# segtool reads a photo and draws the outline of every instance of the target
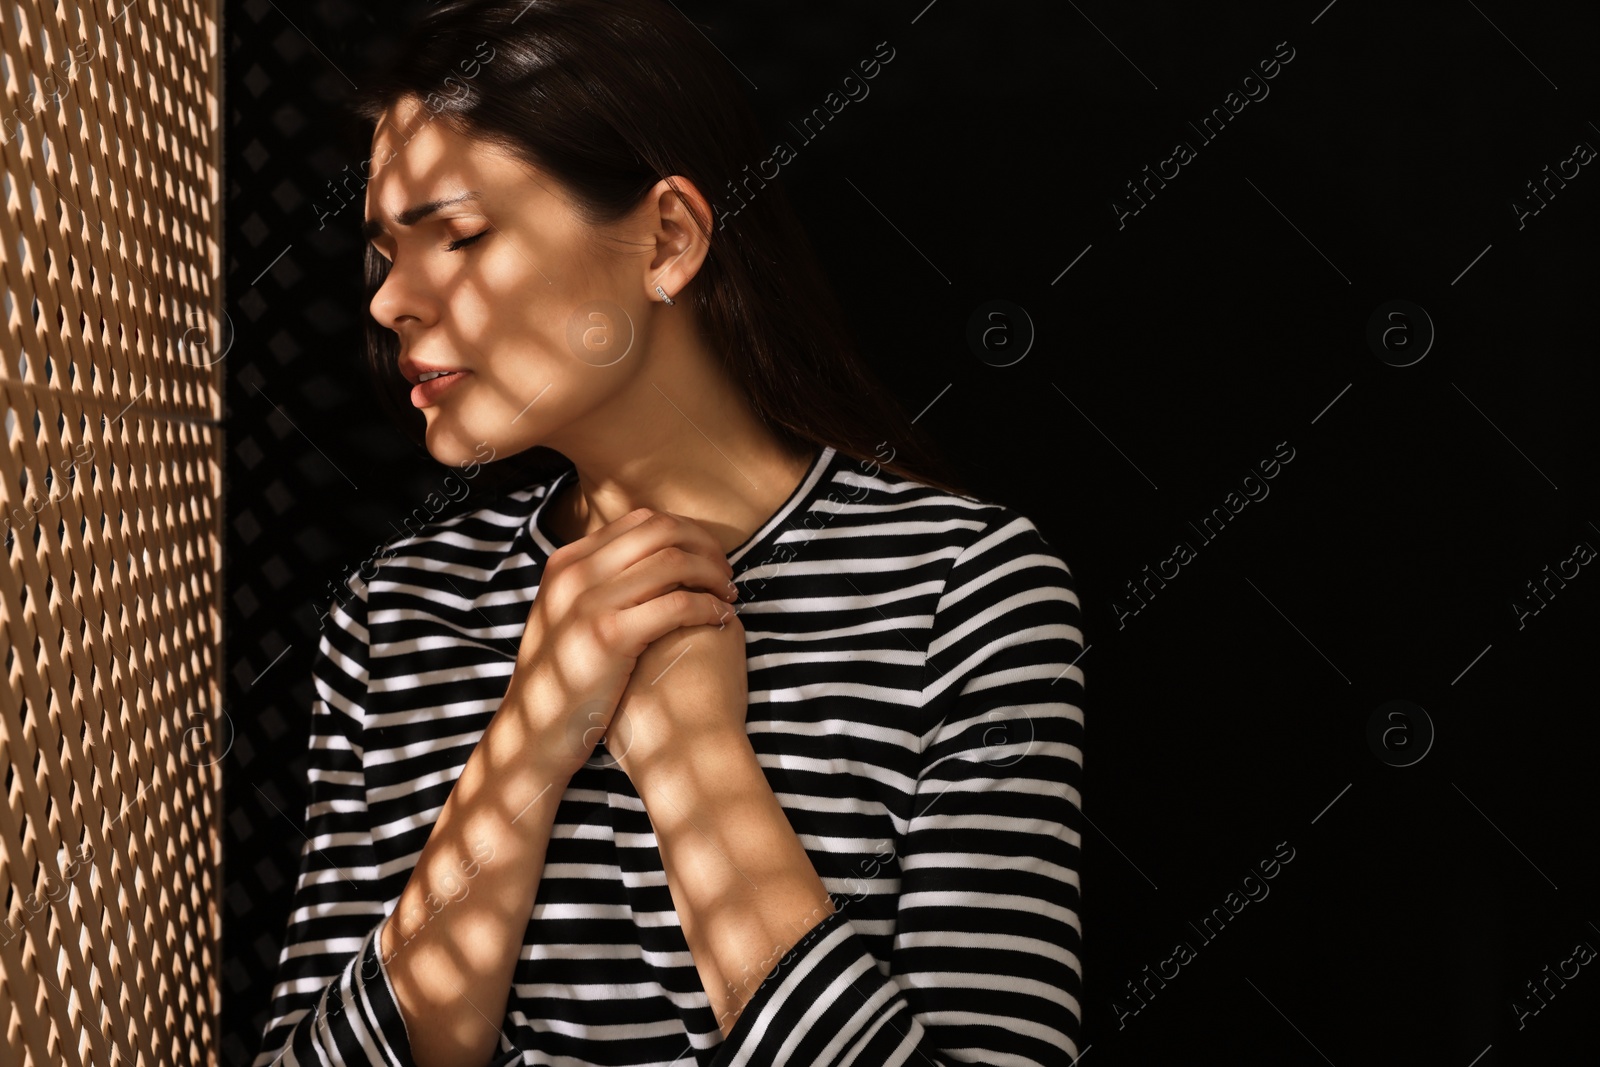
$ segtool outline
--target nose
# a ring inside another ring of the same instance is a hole
[[[424,320],[428,312],[428,298],[399,263],[389,263],[386,276],[374,294],[369,304],[369,311],[376,322],[398,333],[402,331],[405,323]]]

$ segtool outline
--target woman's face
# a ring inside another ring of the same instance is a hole
[[[391,267],[369,306],[375,321],[398,334],[401,372],[413,384],[412,401],[425,413],[427,450],[443,464],[502,458],[540,443],[561,451],[578,424],[635,380],[648,337],[655,283],[674,295],[691,276],[704,255],[679,243],[699,238],[663,225],[656,197],[646,196],[630,218],[602,232],[581,221],[555,181],[502,151],[462,136],[437,120],[412,97],[385,113],[376,128],[366,202],[367,234]],[[451,371],[432,385],[417,383],[430,369]]]

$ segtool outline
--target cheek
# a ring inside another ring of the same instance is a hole
[[[625,362],[602,367],[572,354],[563,322],[537,316],[532,321],[524,309],[507,328],[491,330],[486,346],[475,361],[481,369],[463,413],[476,424],[503,426],[508,434],[519,435],[564,424],[592,410],[623,385]]]
[[[493,279],[492,288],[464,287],[456,317],[474,363],[494,385],[491,402],[497,409],[509,405],[513,414],[536,398],[535,407],[570,413],[586,410],[621,388],[631,369],[641,361],[642,345],[636,315],[613,298],[610,278],[590,261],[544,257],[534,264],[529,247],[513,248],[504,242],[483,260],[482,277]]]
[[[610,298],[590,298],[577,304],[566,313],[562,331],[562,342],[566,354],[587,368],[599,370],[616,367],[630,358],[636,360],[639,352],[638,322],[625,308]]]

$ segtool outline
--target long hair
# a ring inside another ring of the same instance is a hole
[[[827,444],[845,455],[964,496],[959,477],[866,366],[837,297],[778,179],[761,177],[752,190],[747,168],[770,154],[750,100],[703,31],[665,0],[448,0],[425,10],[396,51],[349,99],[350,114],[370,140],[383,111],[410,96],[456,133],[503,148],[561,182],[587,224],[603,226],[624,217],[656,182],[678,174],[689,178],[713,206],[713,219],[697,220],[710,251],[681,300],[759,417],[793,449]],[[411,440],[423,448],[425,420],[406,400],[409,389],[397,366],[398,338],[367,313],[365,361],[382,404]],[[502,487],[571,465],[553,449],[539,446],[483,466]],[[364,265],[367,307],[388,274],[389,264],[368,245]],[[734,179],[744,176],[749,200],[733,193]]]

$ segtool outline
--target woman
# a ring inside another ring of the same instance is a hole
[[[854,357],[837,305],[776,182],[733,188],[746,163],[771,154],[723,58],[671,5],[651,0],[514,0],[433,8],[391,75],[362,94],[374,137],[366,199],[373,369],[422,412],[427,451],[471,477],[486,457],[529,456],[552,464],[545,475],[394,541],[328,617],[316,664],[307,838],[259,1064],[1063,1064],[1077,1058],[1080,1025],[1079,802],[1082,733],[1079,608],[1070,571],[1026,517],[922,474],[936,465]]]

